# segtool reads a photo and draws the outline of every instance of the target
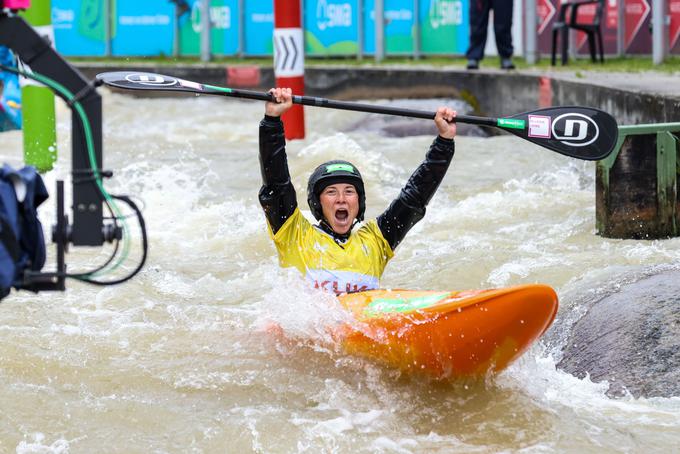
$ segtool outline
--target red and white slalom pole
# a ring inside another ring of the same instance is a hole
[[[274,0],[274,68],[277,87],[290,87],[294,95],[304,95],[304,46],[303,33],[301,25],[301,15],[300,0]],[[281,117],[284,123],[286,139],[303,139],[305,135],[304,114],[303,105],[296,104]]]

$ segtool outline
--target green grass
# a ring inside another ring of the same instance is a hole
[[[520,57],[514,58],[514,62],[519,70],[559,71],[581,72],[588,71],[619,72],[630,72],[637,73],[645,71],[655,71],[668,73],[680,72],[680,56],[671,56],[662,65],[653,65],[651,56],[626,57],[606,58],[604,64],[592,63],[589,58],[581,57],[576,60],[570,60],[568,65],[564,66],[560,65],[550,66],[550,58],[544,57],[535,65],[529,65]],[[343,57],[307,57],[305,63],[307,67],[335,65],[342,66],[385,66],[394,65],[444,67],[465,68],[466,59],[462,57],[432,56],[425,56],[418,59],[403,57],[388,57],[380,63],[376,63],[372,56],[367,56],[362,59]],[[161,56],[157,57],[121,57],[115,58],[69,57],[70,61],[76,63],[95,62],[115,64],[128,64],[132,65],[141,63],[163,65],[201,64],[199,57],[179,57],[177,58]],[[258,58],[217,57],[212,60],[211,64],[234,65],[249,65],[272,66],[272,58]],[[481,68],[499,68],[499,57],[488,57],[481,62]]]

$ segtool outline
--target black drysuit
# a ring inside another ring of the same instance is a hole
[[[426,154],[425,159],[413,173],[399,195],[381,215],[377,217],[377,223],[383,236],[393,250],[397,247],[411,228],[425,216],[426,206],[443,180],[454,154],[454,140],[438,136],[433,142]],[[283,124],[279,117],[265,116],[260,125],[259,134],[260,162],[263,184],[259,192],[259,199],[273,233],[277,232],[297,208],[296,192],[290,178],[285,150],[285,141]],[[342,236],[330,231],[324,222],[320,225],[327,233],[343,241]]]

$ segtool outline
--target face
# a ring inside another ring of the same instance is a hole
[[[353,185],[344,183],[340,183],[327,186],[320,195],[320,202],[324,218],[335,232],[339,234],[345,234],[350,230],[353,223],[359,212],[359,195],[356,189]]]

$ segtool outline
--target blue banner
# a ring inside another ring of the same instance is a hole
[[[274,24],[273,0],[245,1],[245,54],[252,56],[268,56],[273,54],[273,47],[272,40]]]
[[[211,52],[216,55],[235,55],[238,51],[239,29],[239,20],[238,0],[210,0],[209,13],[211,21]],[[201,0],[188,0],[191,7],[190,13],[184,15],[180,21],[180,47],[182,55],[200,55],[201,5]]]
[[[465,54],[469,43],[469,2],[474,0],[421,0],[420,5],[419,17],[421,29],[421,45],[423,53],[436,54]]]
[[[412,54],[415,50],[415,25],[419,20],[421,51],[426,54],[464,54],[468,45],[469,35],[468,12],[470,0],[419,0],[419,11],[414,11],[415,2],[411,0],[385,0],[385,50],[387,54]],[[167,0],[114,0],[112,4],[112,53],[117,56],[168,55],[172,54],[175,14],[174,4]],[[212,50],[213,55],[236,55],[239,50],[239,18],[244,14],[243,53],[250,56],[272,56],[272,38],[274,25],[273,0],[243,1],[244,11],[239,12],[239,0],[210,0],[210,7]],[[359,52],[359,0],[305,0],[304,4],[303,21],[306,53],[311,56],[345,55],[352,56]],[[105,51],[104,0],[52,0],[52,14],[57,50],[65,55],[92,56],[103,56]],[[188,0],[190,10],[181,17],[179,27],[180,55],[200,55],[200,0]],[[375,50],[374,0],[363,0],[363,53],[372,54]]]
[[[409,54],[414,51],[414,31],[415,23],[414,4],[413,0],[385,0],[384,4],[385,28],[385,53],[398,53]],[[375,0],[365,0],[364,25],[364,52],[369,53],[375,53],[375,16],[374,12]]]
[[[52,20],[54,31],[56,48],[62,54],[68,56],[103,56],[105,52],[105,14],[103,0],[52,0]]]
[[[113,56],[169,55],[172,53],[173,36],[174,5],[166,0],[116,0],[115,29],[111,46]]]
[[[359,51],[358,39],[358,0],[321,0],[313,1],[305,1],[304,20],[306,51],[309,55],[354,55]]]

